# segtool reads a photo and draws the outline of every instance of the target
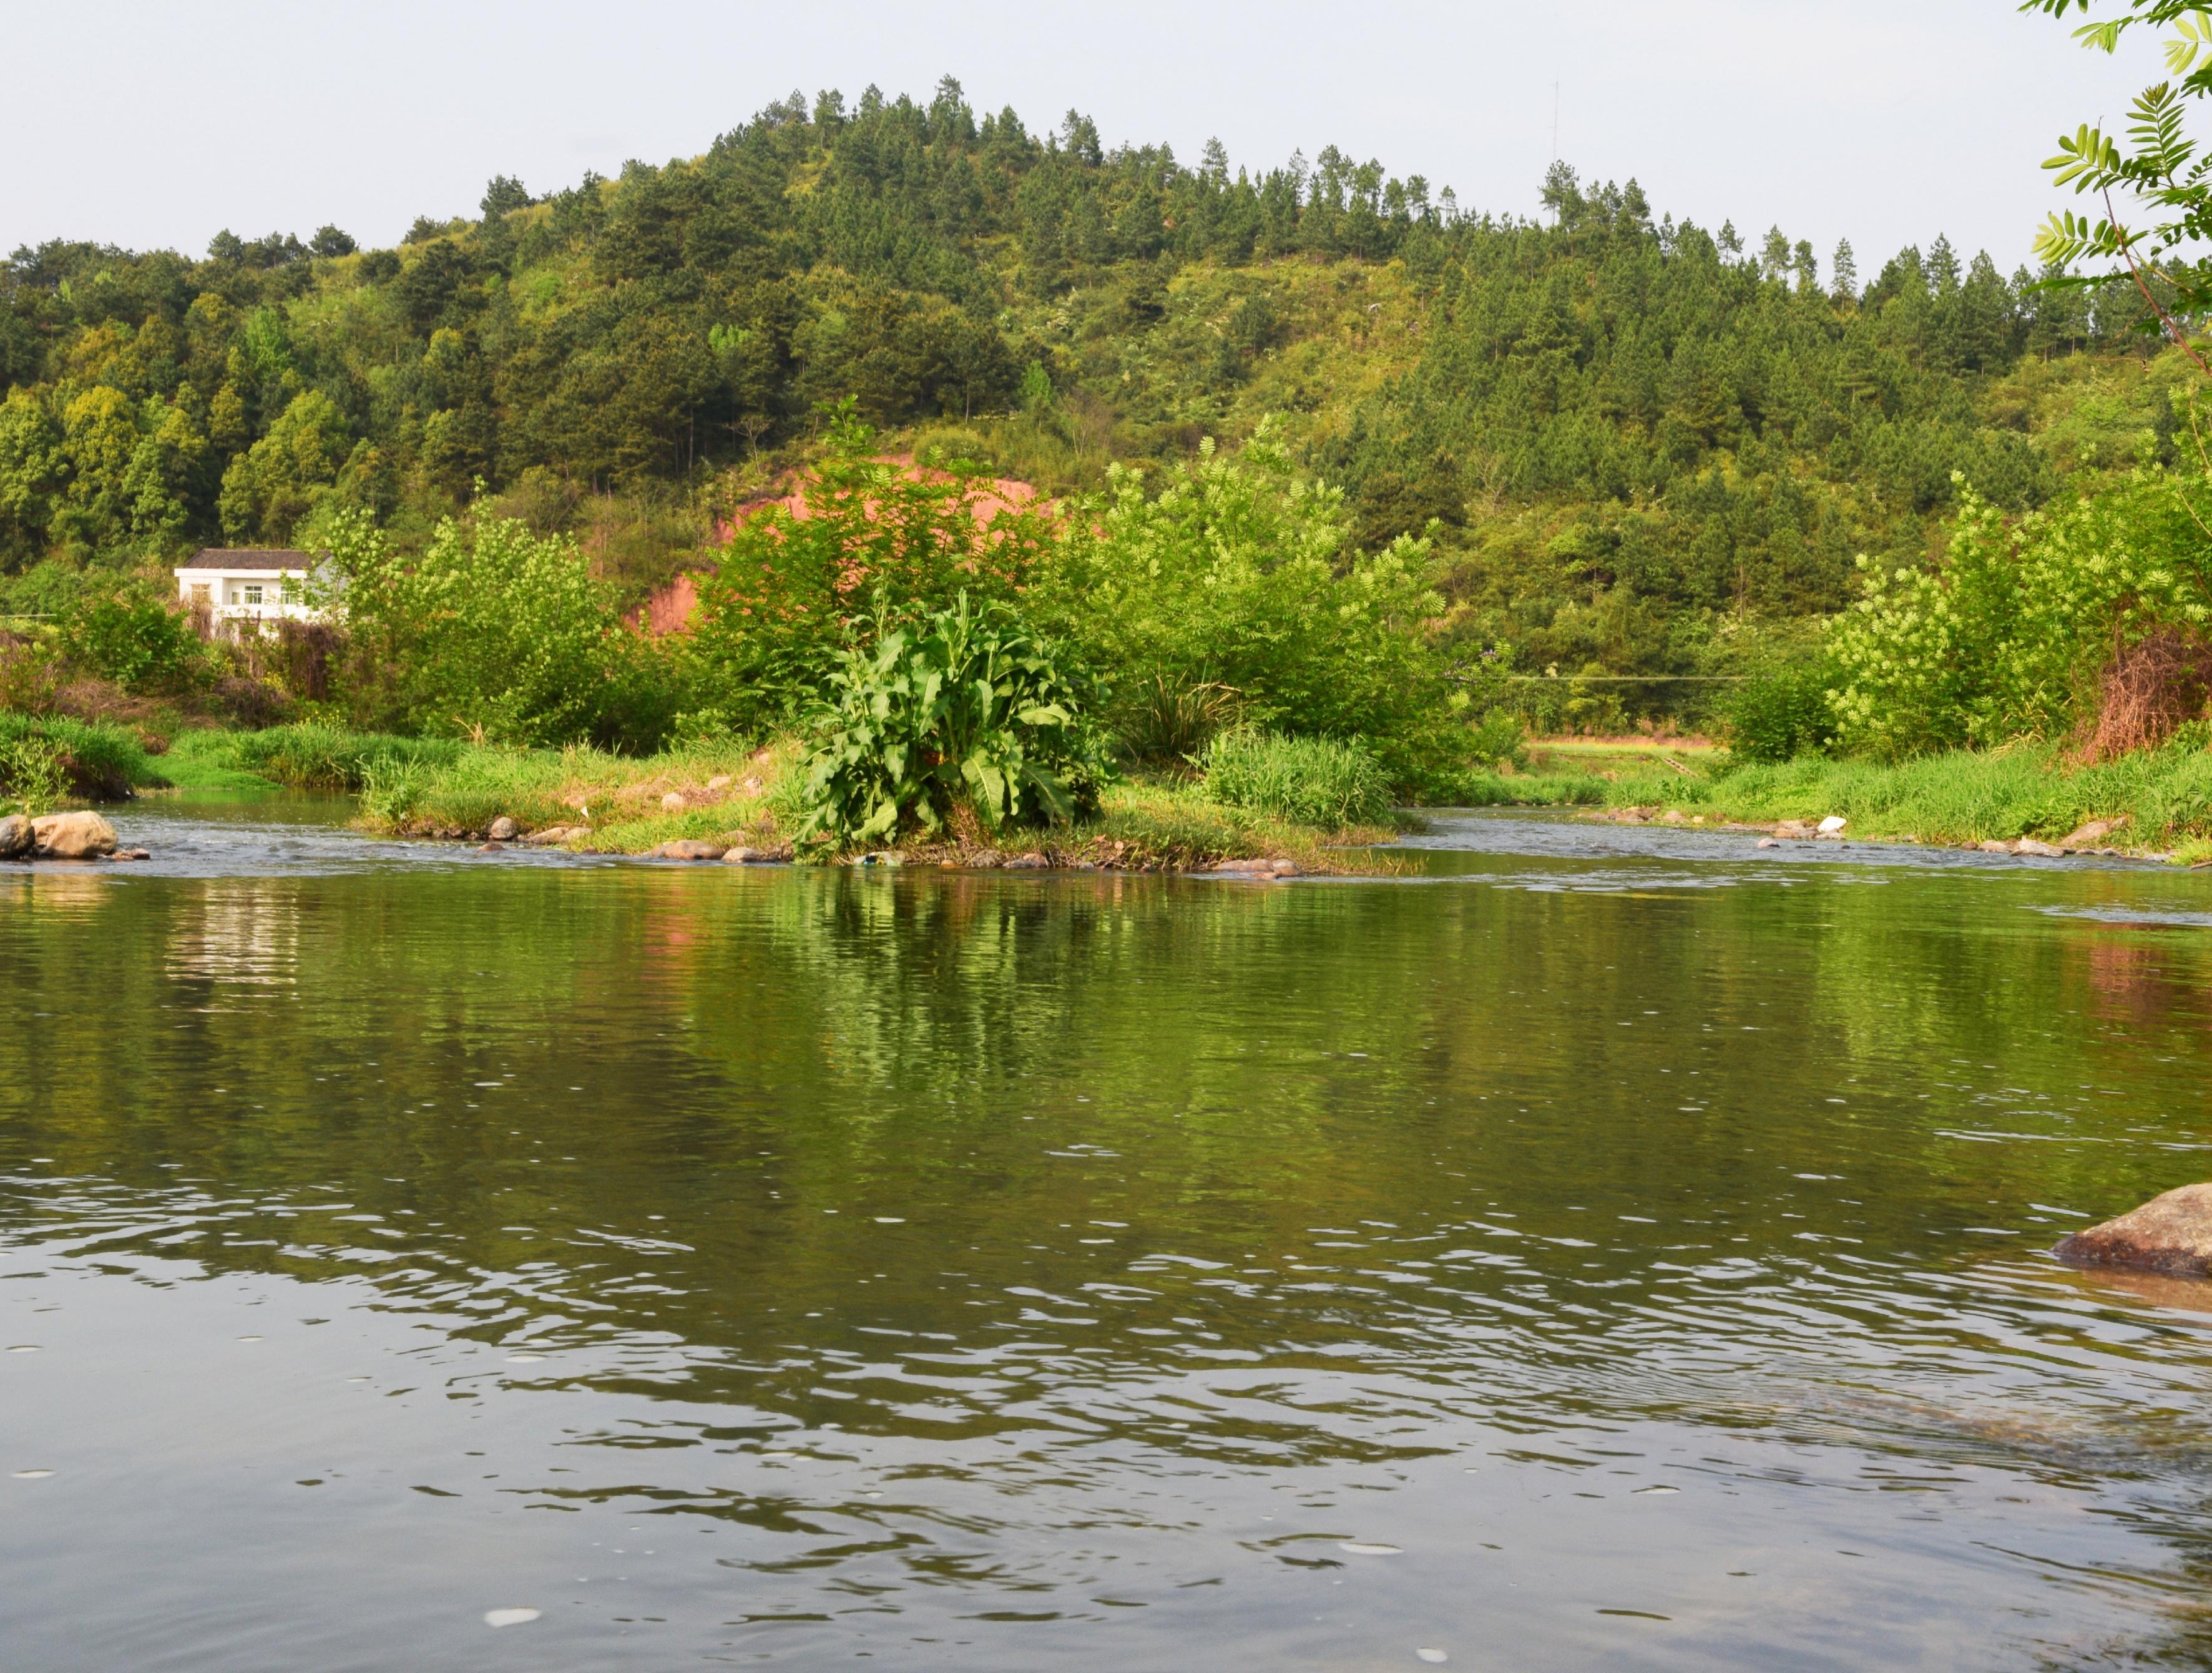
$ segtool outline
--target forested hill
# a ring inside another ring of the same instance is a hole
[[[1863,284],[1848,252],[1656,218],[1636,185],[1587,188],[1555,167],[1538,222],[1472,212],[1427,183],[1328,149],[1254,176],[1210,144],[1194,167],[1160,147],[1107,149],[1084,117],[1036,135],[1010,110],[978,119],[949,78],[929,102],[793,95],[686,161],[585,180],[542,198],[495,179],[475,221],[418,221],[400,249],[360,251],[343,232],[214,240],[204,259],[63,242],[17,251],[0,275],[0,575],[136,563],[207,541],[283,544],[324,503],[368,503],[405,539],[484,483],[533,521],[578,527],[611,574],[642,586],[680,560],[714,504],[753,487],[814,432],[821,405],[844,398],[902,439],[1064,490],[1096,482],[1110,459],[1169,457],[1279,412],[1309,464],[1349,490],[1367,543],[1439,520],[1437,543],[1467,630],[1519,640],[1534,656],[1644,670],[1688,666],[1718,622],[1832,610],[1845,598],[1853,553],[1918,554],[1960,471],[2001,506],[2037,503],[2072,472],[2171,447],[2175,419],[2125,294],[2047,295],[1940,240],[1888,259]]]

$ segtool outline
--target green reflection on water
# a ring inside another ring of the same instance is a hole
[[[2130,873],[1697,875],[1693,867],[1494,861],[1478,879],[1271,887],[1182,879],[781,872],[519,870],[191,879],[41,873],[0,892],[0,1155],[7,1238],[191,1260],[203,1272],[364,1280],[392,1304],[444,1310],[457,1339],[627,1348],[575,1386],[730,1408],[666,1442],[824,1428],[956,1447],[992,1435],[1086,1437],[1243,1469],[1365,1469],[1448,1455],[1473,1427],[1535,1437],[1655,1421],[1860,1444],[2079,1478],[2202,1481],[2205,1402],[2172,1396],[2151,1421],[2116,1422],[2112,1378],[2212,1361],[2188,1327],[2101,1328],[2087,1281],[2045,1269],[2038,1253],[2068,1226],[2207,1171],[2201,1049],[2212,1000],[2192,881]],[[1240,1402],[1176,1384],[1240,1366],[1258,1379]],[[716,1512],[780,1528],[790,1508],[717,1501]],[[1343,1377],[1388,1382],[1364,1402]]]

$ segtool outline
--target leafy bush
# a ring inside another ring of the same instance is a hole
[[[889,838],[914,825],[934,832],[964,808],[987,830],[1064,819],[1092,809],[1106,767],[1099,738],[1087,714],[1093,691],[1010,607],[993,603],[975,607],[964,595],[954,605],[849,649],[829,678],[830,698],[815,719],[819,741],[806,764],[800,842],[854,844]]]
[[[1351,554],[1342,494],[1299,477],[1273,426],[1267,424],[1233,459],[1203,444],[1196,464],[1176,465],[1158,497],[1148,496],[1142,473],[1115,466],[1104,498],[1082,506],[1030,596],[1043,621],[1072,645],[1115,694],[1105,717],[1117,734],[1143,738],[1158,690],[1226,690],[1249,724],[1309,736],[1364,739],[1395,783],[1410,788],[1466,760],[1462,718],[1470,707],[1425,630],[1443,605],[1430,583],[1426,543],[1403,536],[1374,556]]]
[[[90,592],[79,598],[61,624],[61,645],[68,659],[80,667],[134,692],[175,692],[199,682],[205,672],[201,643],[187,617],[172,611],[165,600],[143,588],[126,587]]]
[[[852,417],[848,404],[834,417],[827,451],[797,487],[798,510],[778,502],[744,515],[732,527],[716,573],[702,580],[689,649],[702,684],[739,723],[757,725],[794,717],[815,697],[856,635],[879,635],[951,606],[959,597],[1011,600],[1030,575],[1054,530],[1042,514],[997,501],[991,480],[969,472],[917,471],[870,457],[875,433]]]
[[[576,543],[566,536],[539,537],[519,520],[475,514],[440,523],[423,554],[411,563],[395,555],[364,514],[340,511],[325,521],[349,638],[348,701],[357,720],[380,729],[467,733],[491,742],[531,745],[581,740],[650,747],[663,737],[676,707],[665,663],[651,642],[623,626],[611,588],[594,580]]]
[[[2095,717],[2100,673],[2118,657],[2157,636],[2201,636],[2212,623],[2212,552],[2195,501],[2203,491],[2162,469],[2144,468],[2113,488],[2007,524],[1996,509],[1965,489],[1942,563],[1933,571],[1879,569],[1863,557],[1863,596],[1835,623],[1829,642],[1840,671],[1837,729],[1844,745],[1886,756],[2087,732]]]
[[[1391,777],[1374,754],[1358,741],[1290,736],[1241,727],[1215,737],[1204,757],[1206,793],[1224,805],[1328,828],[1378,820],[1390,807]]]
[[[1835,743],[1835,715],[1828,694],[1834,672],[1824,664],[1773,670],[1749,677],[1722,703],[1718,715],[1733,754],[1747,762],[1783,763],[1807,753],[1823,753]]]

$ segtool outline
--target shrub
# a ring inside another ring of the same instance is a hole
[[[380,728],[463,733],[492,742],[532,745],[590,740],[649,748],[663,738],[675,708],[667,670],[653,645],[623,624],[612,589],[594,579],[575,541],[566,536],[538,536],[520,521],[476,514],[441,522],[422,557],[410,563],[392,553],[365,514],[341,511],[325,522],[348,630],[348,702],[357,721]]]
[[[994,604],[975,606],[963,595],[955,605],[849,649],[829,678],[830,697],[815,719],[818,743],[806,763],[800,843],[855,844],[891,837],[914,826],[935,832],[964,808],[987,830],[1064,819],[1092,809],[1105,768],[1100,740],[1087,715],[1092,691],[1009,606]]]
[[[81,597],[62,622],[61,647],[69,660],[81,668],[134,692],[176,692],[200,682],[205,672],[201,645],[188,617],[173,611],[163,599],[142,588],[93,592]]]
[[[1828,695],[1834,671],[1825,664],[1772,670],[1749,677],[1720,705],[1719,720],[1733,754],[1744,760],[1762,763],[1785,762],[1804,754],[1825,753],[1835,743],[1836,717]]]
[[[1403,536],[1372,556],[1352,553],[1342,494],[1300,477],[1271,423],[1232,459],[1204,443],[1195,464],[1175,465],[1158,497],[1149,496],[1141,472],[1115,466],[1105,496],[1080,508],[1030,597],[1042,622],[1068,642],[1115,694],[1105,720],[1121,736],[1146,738],[1159,691],[1191,692],[1211,685],[1231,691],[1245,721],[1304,736],[1362,738],[1398,784],[1413,787],[1465,761],[1462,717],[1471,708],[1425,630],[1443,606],[1431,585],[1426,543]]]
[[[1375,754],[1358,741],[1290,736],[1241,727],[1215,737],[1203,758],[1208,796],[1224,805],[1328,828],[1376,821],[1389,813],[1391,777]]]
[[[2212,626],[2212,546],[2191,498],[2203,491],[2166,471],[2146,467],[2117,486],[2008,524],[1995,508],[1965,489],[1942,563],[1932,571],[1878,569],[1863,557],[1863,594],[1834,624],[1829,642],[1841,674],[1836,705],[1838,733],[1845,745],[1891,757],[2016,739],[2087,736],[2097,723],[2103,672],[2149,640],[2183,648]],[[2134,743],[2154,743],[2191,713],[2191,703],[2123,678],[2112,693],[2148,724]],[[2200,659],[2194,654],[2148,657],[2183,683],[2201,684]]]
[[[797,716],[856,638],[886,633],[952,606],[957,599],[1011,600],[1028,579],[1054,531],[1047,515],[996,502],[990,480],[966,471],[919,471],[869,457],[875,434],[847,408],[835,417],[826,452],[798,484],[799,512],[776,503],[746,515],[732,529],[716,573],[702,580],[688,649],[702,684],[740,724],[757,726]]]

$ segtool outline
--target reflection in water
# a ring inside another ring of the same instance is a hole
[[[270,986],[292,983],[298,942],[299,898],[297,886],[257,880],[226,879],[202,885],[198,911],[180,910],[168,941],[167,966],[171,979]]]
[[[2205,1171],[2202,933],[2052,913],[2194,910],[2197,880],[2113,871],[1800,867],[1791,874],[1613,848],[1590,861],[1515,830],[1522,853],[1455,855],[1431,881],[1262,887],[1175,879],[464,867],[242,879],[112,881],[88,918],[1,907],[0,1086],[0,1440],[2,1630],[39,1665],[629,1666],[894,1657],[906,1664],[1388,1667],[1435,1647],[1470,1665],[2015,1665],[2206,1657],[2212,1323],[2187,1284],[2155,1293],[2055,1268],[2040,1252],[2065,1229]],[[120,1620],[104,1603],[112,1573],[148,1575],[176,1607]],[[486,1610],[541,1611],[493,1634]]]

